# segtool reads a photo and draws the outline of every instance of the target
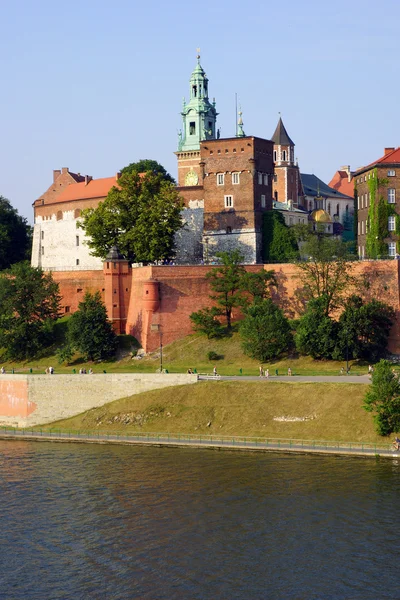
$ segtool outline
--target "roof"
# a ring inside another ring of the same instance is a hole
[[[280,117],[278,123],[272,138],[271,138],[275,145],[285,145],[294,146],[294,143],[288,135],[281,118]]]
[[[331,187],[326,184],[314,174],[305,174],[301,173],[300,175],[305,195],[314,197],[319,196],[348,200],[354,200],[353,196],[344,194]]]
[[[338,170],[334,175],[328,185],[332,188],[343,194],[350,196],[354,196],[354,185],[352,175],[350,181],[348,177],[348,172],[344,170]]]
[[[80,182],[85,181],[85,176],[83,176],[78,173],[78,174],[68,171],[68,173],[76,182]]]
[[[308,214],[308,211],[301,209],[293,207],[291,209],[288,204],[288,203],[285,202],[273,201],[273,209],[279,210],[282,211],[292,212],[304,214]]]
[[[327,223],[331,223],[333,222],[331,217],[330,216],[325,210],[321,209],[317,209],[312,212],[310,216],[311,219],[316,222]]]
[[[373,162],[366,166],[359,168],[354,174],[358,174],[364,171],[368,170],[376,165],[377,166],[387,164],[400,164],[400,146],[390,151],[385,154],[379,159]]]
[[[92,179],[86,185],[85,181],[68,185],[60,194],[56,199],[56,202],[62,202],[85,199],[100,198],[106,197],[111,188],[117,184],[116,176],[106,178]]]

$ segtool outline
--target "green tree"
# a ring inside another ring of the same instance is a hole
[[[326,314],[326,298],[322,296],[308,301],[307,309],[303,316],[299,319],[295,337],[296,348],[301,354],[308,355],[315,359],[331,359],[335,350],[338,333],[338,324]]]
[[[243,292],[247,292],[252,299],[252,303],[260,301],[270,297],[271,293],[271,287],[276,287],[277,283],[274,270],[261,270],[255,273],[251,272],[244,272],[241,278],[240,287]]]
[[[222,264],[208,272],[206,276],[214,293],[210,296],[217,304],[223,312],[225,316],[228,330],[231,330],[231,321],[233,308],[242,306],[244,302],[244,297],[241,288],[241,282],[243,277],[246,272],[242,265],[244,258],[240,251],[236,249],[230,252],[221,252],[216,254]]]
[[[15,264],[11,269],[3,271],[0,275],[0,348],[4,348],[7,358],[15,360],[23,360],[33,357],[51,343],[53,327],[59,315],[60,298],[58,284],[54,282],[50,273],[44,273],[41,269],[32,267],[26,262]]]
[[[341,359],[345,358],[364,359],[370,362],[375,362],[386,356],[389,334],[395,315],[394,310],[388,305],[375,299],[369,302],[364,302],[362,298],[356,295],[352,295],[345,301],[345,308],[339,319],[339,329],[335,357]]]
[[[99,290],[93,294],[86,292],[83,301],[79,303],[78,309],[71,317],[68,322],[68,338],[70,347],[77,350],[84,356],[85,360],[101,360],[114,356],[117,346],[117,338],[113,330],[112,325],[108,319],[105,305],[102,301]]]
[[[154,174],[160,174],[165,180],[170,182],[175,183],[174,179],[166,170],[161,164],[154,160],[150,159],[142,159],[138,161],[130,164],[121,169],[121,174],[130,174],[134,172],[139,173],[146,173],[150,172]]]
[[[282,310],[271,301],[270,297],[252,305],[247,309],[245,317],[240,326],[240,333],[242,340],[242,347],[245,353],[249,356],[263,362],[279,357],[284,352],[288,351],[293,346],[293,337],[288,319],[284,315]]]
[[[292,261],[297,258],[299,254],[298,249],[298,245],[294,233],[293,228],[288,227],[282,214],[276,210],[272,210],[263,214],[263,258],[264,262],[272,261],[275,262],[287,262]]]
[[[12,207],[10,201],[0,195],[0,271],[9,268],[12,264],[30,259],[32,238],[32,229],[27,223],[26,219],[19,215],[17,210]]]
[[[377,433],[383,436],[400,431],[400,381],[393,371],[389,362],[385,360],[381,360],[375,367],[372,377],[372,383],[364,399],[364,408],[369,412],[373,412],[375,425]]]
[[[216,307],[209,308],[205,308],[191,314],[190,317],[193,329],[198,332],[204,333],[207,337],[209,339],[221,336],[223,330],[220,322],[217,317],[221,314],[221,310]]]
[[[306,300],[323,298],[325,317],[329,315],[343,305],[344,298],[355,283],[355,279],[351,272],[353,255],[350,254],[349,245],[338,238],[331,236],[326,236],[320,232],[315,233],[309,232],[305,237],[301,247],[302,254],[307,256],[307,260],[298,261],[297,266],[300,271],[300,279],[303,285],[303,292]],[[300,233],[304,236],[304,229]]]
[[[169,258],[174,254],[174,233],[182,227],[181,214],[183,203],[174,185],[160,175],[148,172],[144,177],[135,172],[123,174],[117,184],[110,191],[105,201],[100,203],[97,208],[84,211],[81,226],[90,238],[88,242],[92,255],[104,259],[112,246],[117,246],[120,252],[130,261],[146,263]]]

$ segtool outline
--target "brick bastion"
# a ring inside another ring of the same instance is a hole
[[[104,270],[77,272],[54,272],[53,277],[59,284],[64,307],[68,307],[68,312],[73,312],[86,291],[99,290],[105,302],[109,316],[118,332],[126,332],[136,337],[146,351],[152,351],[160,347],[160,338],[165,345],[192,333],[190,313],[214,304],[209,295],[211,290],[206,275],[213,266],[147,266],[131,268],[118,262],[113,264],[105,263]],[[400,353],[400,260],[376,261],[354,261],[352,269],[358,284],[348,292],[358,294],[368,301],[374,298],[390,304],[395,309],[396,319],[390,334],[389,348],[392,353]],[[254,272],[261,269],[274,270],[278,285],[272,297],[291,319],[299,314],[304,307],[301,273],[294,264],[245,265],[246,270]],[[242,315],[237,309],[233,315],[233,319],[240,319]]]
[[[175,374],[136,374],[123,373],[117,374],[69,375],[0,375],[0,425],[8,425],[20,427],[30,427],[68,418],[118,399],[154,389],[180,385],[193,384],[197,382],[197,375]]]

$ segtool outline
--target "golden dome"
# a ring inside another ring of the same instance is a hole
[[[333,221],[331,217],[325,210],[321,209],[317,209],[312,212],[310,216],[313,221],[323,223],[332,223]]]

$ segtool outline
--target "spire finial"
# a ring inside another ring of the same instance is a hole
[[[238,124],[238,129],[236,137],[245,137],[245,133],[243,129],[243,125],[242,114],[241,106],[239,104],[239,108],[238,115],[239,116],[237,126]]]
[[[197,56],[198,57],[196,57],[199,62],[200,60],[200,48],[199,46],[196,50]]]

